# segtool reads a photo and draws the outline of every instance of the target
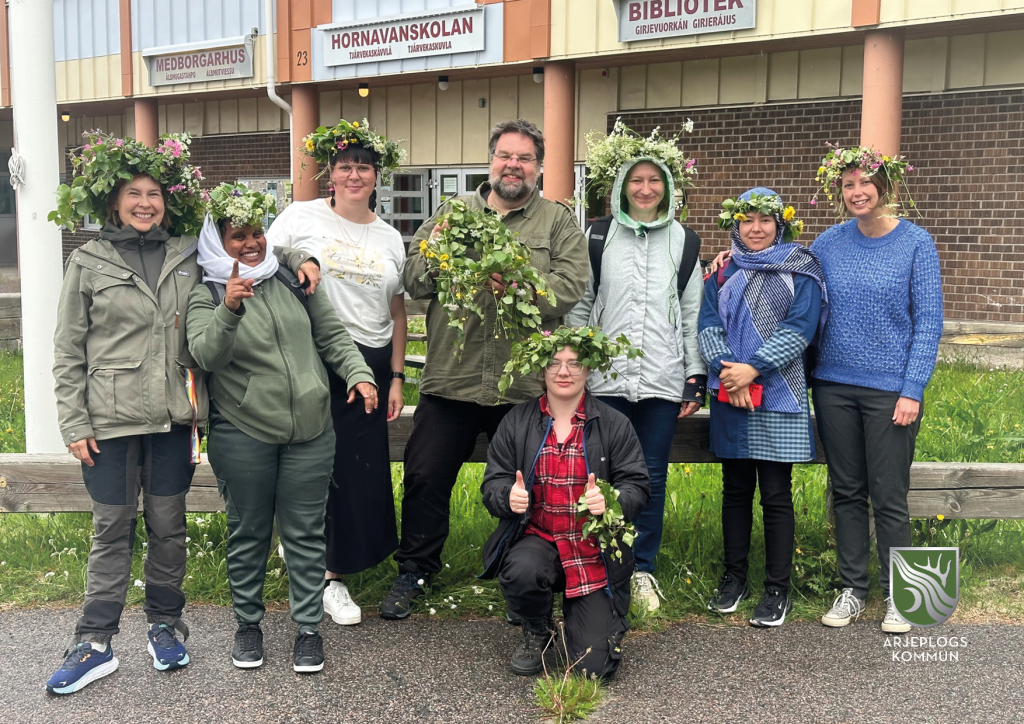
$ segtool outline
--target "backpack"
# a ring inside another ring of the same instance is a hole
[[[309,302],[304,290],[298,279],[291,271],[285,267],[280,267],[274,275],[274,277],[284,284],[299,300],[306,311],[307,315],[310,315]],[[223,296],[224,285],[211,281],[203,282],[210,291],[215,306],[218,306]]]
[[[601,268],[604,246],[612,220],[612,216],[606,216],[596,219],[591,225],[588,238],[589,258],[594,281],[594,293],[596,298],[600,283]],[[677,276],[677,298],[681,299],[694,267],[698,262],[701,239],[692,229],[684,226],[684,247]]]

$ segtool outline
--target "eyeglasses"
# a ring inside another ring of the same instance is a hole
[[[514,159],[519,163],[523,165],[531,165],[536,161],[536,157],[528,154],[524,155],[514,154],[509,154],[505,152],[497,152],[493,156],[502,162],[506,163]]]
[[[572,360],[567,362],[563,362],[556,360],[551,360],[546,366],[547,371],[555,374],[559,373],[564,364],[570,376],[577,376],[581,374],[583,370],[583,365],[577,360]]]
[[[353,166],[348,164],[340,164],[335,167],[335,170],[344,177],[350,176],[354,173],[360,176],[368,176],[374,174],[376,170],[374,166],[362,164]]]

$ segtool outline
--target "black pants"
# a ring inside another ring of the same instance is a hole
[[[575,671],[608,679],[613,678],[621,660],[621,641],[629,626],[626,618],[618,614],[605,588],[577,598],[563,598],[563,612],[565,627],[565,645],[571,661],[577,662]],[[534,535],[525,535],[509,551],[498,577],[506,599],[508,612],[524,620],[548,618],[552,612],[555,592],[564,592],[565,582],[564,571],[555,544]]]
[[[148,538],[145,566],[145,611],[149,622],[175,625],[179,620],[186,600],[181,588],[186,566],[186,543],[185,500],[195,469],[191,462],[190,428],[176,425],[167,433],[127,436],[96,441],[101,453],[92,453],[94,467],[82,465],[84,482],[93,504],[94,538],[89,556],[85,602],[72,645],[82,641],[105,642],[119,631],[119,623],[131,577],[132,557],[140,491],[143,497],[143,512]]]
[[[395,557],[401,572],[435,573],[441,570],[441,554],[449,532],[449,510],[451,493],[462,465],[471,455],[480,432],[485,433],[489,441],[512,405],[487,407],[468,402],[450,400],[432,395],[421,395],[414,414],[413,427],[404,457],[404,494],[402,502],[401,542]]]
[[[746,582],[753,515],[752,507],[755,487],[759,486],[763,518],[766,554],[766,587],[773,586],[785,592],[789,589],[795,529],[795,520],[792,501],[792,463],[747,459],[723,459],[722,464],[723,488],[722,522],[724,545],[724,570],[741,582]]]
[[[892,419],[900,394],[851,385],[829,384],[814,386],[813,397],[818,427],[828,466],[833,495],[838,564],[842,586],[852,588],[856,597],[866,598],[869,588],[869,497],[874,515],[879,564],[879,577],[882,590],[889,596],[890,548],[911,546],[911,535],[908,502],[909,481],[917,435],[923,415],[923,405],[916,422],[908,426],[896,426]]]

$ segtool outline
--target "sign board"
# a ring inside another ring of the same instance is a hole
[[[729,31],[755,27],[755,0],[616,0],[618,13],[618,41],[629,42],[666,37]]]
[[[369,21],[357,21],[324,25],[317,28],[321,33],[324,65],[333,66],[479,51],[485,48],[484,21],[484,9],[474,4],[432,12],[380,18]]]
[[[208,43],[196,43],[147,49],[143,53],[149,69],[149,84],[154,87],[178,84],[249,78],[253,76],[252,44],[249,35],[220,40],[215,47]]]

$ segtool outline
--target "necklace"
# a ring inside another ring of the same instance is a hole
[[[364,239],[368,232],[369,227],[373,222],[366,224],[361,224],[362,228],[358,239],[353,240],[344,227],[341,221],[341,216],[331,209],[331,215],[334,217],[340,233],[343,238],[352,246],[356,248],[365,249],[365,244]]]

